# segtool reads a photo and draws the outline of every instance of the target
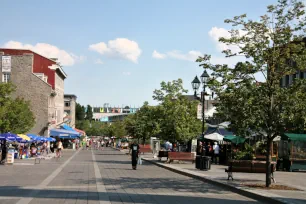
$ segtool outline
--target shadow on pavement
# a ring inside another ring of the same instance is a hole
[[[73,190],[57,190],[53,189],[51,190],[47,190],[43,189],[38,191],[33,189],[23,189],[16,186],[8,186],[6,187],[0,187],[0,197],[12,197],[10,198],[18,197],[22,197],[26,198],[30,197],[42,199],[44,198],[49,199],[62,199],[66,201],[70,200],[73,201],[79,200],[82,201],[105,201],[109,200],[112,202],[137,203],[144,203],[148,202],[153,203],[165,202],[170,203],[177,203],[179,200],[179,203],[210,203],[210,204],[226,202],[228,204],[253,203],[258,203],[258,201],[244,201],[232,199],[232,200],[228,199],[214,198],[200,197],[193,195],[194,196],[174,195],[167,195],[145,194],[129,193],[129,194],[118,192],[104,192],[100,193],[94,192],[90,192],[79,190],[71,191]]]

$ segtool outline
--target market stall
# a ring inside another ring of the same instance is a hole
[[[305,134],[284,133],[286,134],[282,136],[282,140],[280,141],[279,156],[282,161],[283,161],[281,166],[280,168],[291,171],[301,171],[299,170],[305,171],[306,169],[306,134]]]
[[[67,129],[51,129],[50,132],[51,137],[56,138],[56,137],[62,140],[63,145],[64,149],[75,149],[76,145],[75,144],[75,140],[80,138],[80,133],[71,128],[71,130],[66,130],[69,129],[70,129],[70,127],[66,125],[67,126],[62,126],[62,127]]]

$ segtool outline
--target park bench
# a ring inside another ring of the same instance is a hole
[[[173,160],[184,161],[192,161],[193,164],[195,161],[195,155],[194,153],[186,152],[168,152],[168,161],[170,164]]]
[[[152,151],[150,147],[140,147],[139,152],[144,154],[145,153],[152,153]]]
[[[234,180],[233,176],[233,172],[255,173],[266,173],[266,163],[265,161],[247,160],[233,160],[229,161],[229,166],[225,171],[228,175],[228,181],[231,177],[232,180]],[[276,170],[276,162],[271,162],[271,177],[274,183],[276,183],[276,181],[273,174]]]

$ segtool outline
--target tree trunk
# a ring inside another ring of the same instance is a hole
[[[143,140],[143,146],[145,146],[145,139],[146,137],[144,135]]]
[[[266,161],[266,187],[270,187],[271,183],[271,160],[272,162],[271,153],[273,139],[272,141],[268,136],[267,145]]]

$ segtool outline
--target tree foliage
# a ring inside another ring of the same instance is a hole
[[[138,112],[132,115],[130,115],[126,118],[124,122],[127,133],[137,139],[138,139],[138,141],[142,140],[143,144],[151,137],[159,133],[160,130],[158,120],[159,122],[158,113],[158,107],[152,106],[149,105],[148,102],[145,102]]]
[[[230,128],[236,133],[243,136],[251,134],[264,135],[267,139],[267,167],[266,184],[268,187],[271,183],[270,169],[271,157],[270,152],[273,139],[287,131],[304,131],[306,119],[305,90],[305,80],[295,79],[291,87],[280,87],[280,80],[287,75],[298,73],[305,71],[306,63],[305,34],[305,28],[306,20],[304,6],[302,3],[296,0],[279,0],[277,5],[272,5],[267,7],[267,14],[260,16],[260,20],[256,20],[247,19],[246,13],[224,21],[231,24],[233,28],[229,31],[231,35],[229,38],[220,38],[219,41],[236,48],[222,51],[228,57],[234,57],[238,55],[242,55],[246,58],[241,62],[237,63],[235,67],[230,67],[225,64],[210,64],[210,55],[205,55],[197,60],[206,68],[211,69],[213,78],[210,82],[210,88],[216,92],[220,101],[217,105],[217,109],[219,116],[226,120],[231,122]],[[261,73],[265,80],[264,82],[258,82],[255,75]]]
[[[125,130],[125,125],[123,121],[117,121],[111,124],[113,125],[111,125],[114,129],[114,135],[118,138],[122,138],[122,137],[127,135],[126,128]]]
[[[17,98],[15,99],[10,96],[15,90],[15,86],[9,83],[0,83],[0,133],[10,132],[18,134],[25,133],[29,131],[33,127],[35,123],[35,119],[33,114],[30,108],[29,102],[21,98]]]
[[[93,114],[92,107],[89,105],[87,105],[86,116],[85,118],[88,120],[92,120],[93,118]]]
[[[154,91],[153,99],[154,99],[160,102],[160,104],[157,109],[157,115],[158,121],[160,128],[160,134],[164,139],[174,141],[178,140],[182,141],[186,141],[196,137],[201,133],[201,122],[196,118],[198,101],[191,101],[186,98],[183,94],[188,93],[183,87],[183,80],[179,79],[168,83],[164,82],[161,83],[161,89]]]
[[[85,118],[85,107],[80,105],[78,102],[76,105],[76,120],[84,120]]]

